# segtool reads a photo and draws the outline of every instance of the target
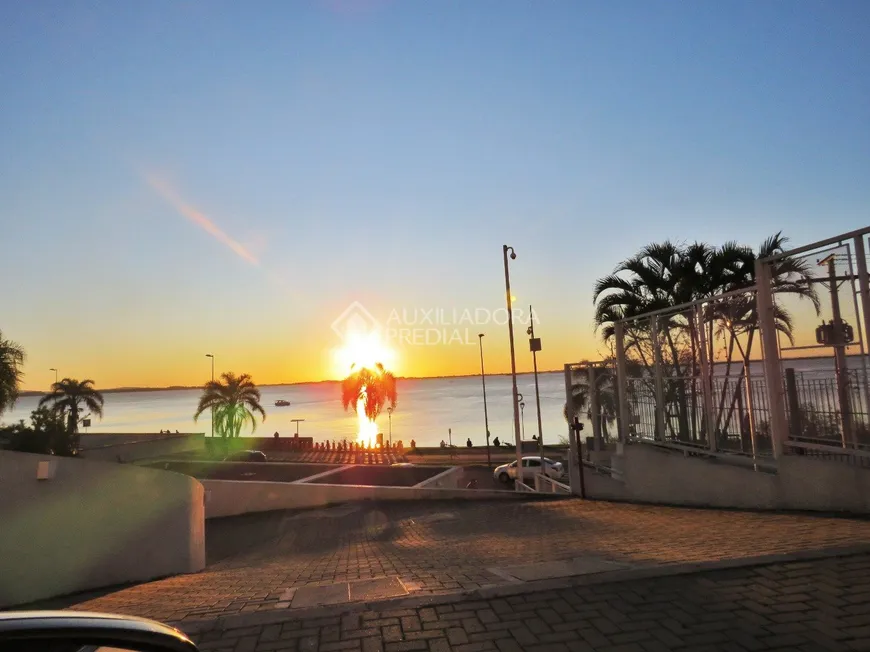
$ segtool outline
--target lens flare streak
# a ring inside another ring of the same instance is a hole
[[[229,248],[242,258],[251,264],[258,265],[259,261],[250,251],[223,231],[216,225],[202,212],[183,200],[177,192],[167,182],[152,176],[147,176],[146,180],[148,184],[157,194],[180,214],[199,226],[217,240]]]

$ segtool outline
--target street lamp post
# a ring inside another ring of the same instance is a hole
[[[204,356],[211,359],[211,381],[214,382],[214,355],[209,353]],[[214,409],[212,406],[211,411],[211,437],[214,438]]]
[[[524,409],[525,405],[524,401],[520,401],[519,406],[520,406],[521,416],[521,430],[523,441],[525,437],[524,432]]]
[[[389,432],[389,441],[390,449],[392,449],[392,438],[391,417],[393,409],[390,405],[387,409],[388,414]]]
[[[520,421],[516,372],[516,365],[514,339],[512,311],[512,299],[511,295],[508,256],[512,260],[516,260],[516,254],[513,248],[507,245],[503,245],[503,257],[505,276],[506,300],[507,305],[511,364],[514,429],[516,448],[517,474],[518,481],[515,486],[519,492],[519,480],[522,476],[522,453],[521,444]]]
[[[541,350],[541,342],[540,338],[536,338],[534,332],[534,312],[530,304],[530,325],[527,331],[530,337],[529,343],[533,358],[536,404],[537,414],[538,442],[541,459],[544,457],[542,434],[542,424],[540,400],[538,373],[536,356],[537,352]]]
[[[481,374],[482,385],[485,422],[486,445],[487,457],[487,465],[491,468],[490,439],[490,432],[488,426],[488,415],[486,395],[484,360],[482,345],[482,340],[485,334],[480,332],[478,335],[479,339]]]
[[[54,368],[50,368],[50,371],[54,371],[55,373],[55,385],[57,385],[58,381],[58,369]]]

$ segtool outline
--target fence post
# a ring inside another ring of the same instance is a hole
[[[785,368],[786,395],[790,418],[790,433],[794,436],[800,436],[803,431],[801,419],[801,412],[796,382],[796,377],[794,368]]]
[[[662,372],[662,359],[660,342],[658,334],[658,317],[654,315],[651,319],[651,325],[650,329],[653,349],[654,367],[655,401],[655,426],[656,430],[655,435],[655,440],[661,441],[665,441],[665,413],[664,394]]]
[[[572,494],[577,495],[582,495],[578,463],[583,463],[580,460],[581,453],[579,437],[572,426],[574,416],[571,408],[572,402],[572,369],[570,364],[564,364],[564,378],[566,395],[567,417],[568,424],[569,458],[568,462],[569,482]]]
[[[588,369],[589,395],[588,396],[591,422],[593,433],[593,449],[596,451],[601,451],[603,447],[602,445],[601,424],[600,404],[597,385],[597,370],[594,365],[590,365]]]
[[[627,376],[625,350],[624,335],[624,324],[621,322],[615,322],[615,331],[617,374],[616,380],[618,400],[618,422],[617,424],[619,441],[624,444],[628,439],[628,434],[630,431],[628,397],[627,386],[628,380]]]
[[[693,316],[699,336],[699,350],[701,373],[702,396],[709,450],[716,453],[717,447],[712,391],[712,375],[710,371],[710,362],[707,357],[706,331],[703,316],[704,306],[699,303]]]
[[[861,303],[862,322],[864,331],[861,335],[865,345],[870,345],[870,278],[868,274],[866,258],[866,253],[863,235],[858,235],[854,239],[857,274],[859,282],[859,291]],[[866,407],[870,410],[870,386],[865,380]],[[862,360],[863,368],[866,369],[866,360]]]
[[[774,457],[778,458],[784,453],[784,445],[788,438],[788,427],[786,419],[783,391],[783,381],[779,355],[770,270],[764,260],[755,260],[756,288],[756,300],[761,338],[763,359],[770,414],[770,423],[771,441]]]

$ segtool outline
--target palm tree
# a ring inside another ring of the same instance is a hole
[[[215,431],[223,438],[238,438],[245,422],[249,421],[254,432],[257,424],[255,412],[260,414],[265,421],[266,414],[260,403],[261,395],[249,374],[242,374],[237,376],[231,372],[221,374],[220,379],[206,383],[196,411],[194,415],[194,422],[204,411],[213,410]]]
[[[602,438],[606,440],[609,436],[608,428],[617,418],[617,399],[615,389],[612,383],[613,377],[611,370],[607,368],[601,368],[596,376],[599,412]],[[569,423],[576,417],[585,416],[591,421],[593,416],[591,411],[590,392],[588,377],[585,373],[582,378],[572,379],[572,392],[570,404],[566,403],[563,409],[563,415]]]
[[[722,304],[713,305],[710,316],[710,329],[715,320],[719,325],[717,336],[727,340],[726,357],[726,378],[718,404],[716,430],[726,432],[739,399],[741,383],[751,384],[749,365],[758,324],[757,304],[755,294],[737,295]],[[820,302],[813,284],[808,282],[812,277],[811,265],[807,260],[785,256],[771,264],[772,294],[777,295],[790,295],[811,301],[817,315],[820,310]],[[744,247],[737,257],[737,263],[730,278],[724,287],[725,291],[755,286],[756,280],[755,264],[757,260],[783,254],[788,240],[779,232],[763,241],[756,254],[750,247]],[[741,366],[724,424],[720,422],[728,388],[728,378],[733,359],[735,346],[739,350]],[[793,344],[793,324],[789,312],[779,304],[774,303],[774,327]]]
[[[56,413],[65,415],[67,420],[67,433],[74,434],[78,432],[79,416],[80,411],[84,406],[94,415],[102,418],[104,401],[102,394],[93,387],[94,381],[87,379],[81,381],[65,378],[52,385],[52,392],[40,398],[39,407],[47,405]]]
[[[342,381],[342,403],[344,410],[355,409],[362,400],[365,415],[371,421],[375,421],[387,403],[394,409],[397,402],[396,380],[393,374],[385,369],[381,363],[377,363],[374,370],[364,367],[353,372]]]
[[[594,286],[595,324],[606,342],[614,336],[616,321],[633,318],[645,313],[704,299],[714,299],[717,294],[755,286],[755,260],[783,253],[787,239],[778,233],[764,241],[756,254],[751,248],[731,242],[717,248],[701,243],[681,247],[670,242],[649,245],[616,267],[613,273],[598,280]],[[649,323],[626,322],[625,337],[626,351],[648,369],[652,366],[653,344],[660,346],[664,371],[668,373],[666,393],[668,414],[677,418],[677,433],[669,417],[665,425],[679,438],[694,436],[695,425],[687,420],[686,376],[697,377],[696,361],[700,339],[695,316],[676,312],[661,314],[659,324],[660,343],[652,343]],[[736,345],[743,359],[748,364],[758,320],[754,293],[710,303],[700,323],[707,335],[707,357],[712,363],[714,335],[731,334],[727,344],[726,378],[729,372]],[[818,312],[819,303],[812,285],[806,282],[810,275],[809,265],[801,259],[785,257],[772,264],[771,272],[773,293],[787,293],[811,300]],[[776,314],[776,328],[791,338],[792,326],[788,313],[778,306]],[[693,406],[695,402],[693,382],[690,393]],[[720,403],[719,414],[725,401],[724,393]],[[719,324],[718,334],[714,329],[714,324]]]
[[[4,339],[0,330],[0,414],[13,406],[18,396],[20,384],[23,374],[22,368],[25,358],[25,354],[23,348],[13,341]]]

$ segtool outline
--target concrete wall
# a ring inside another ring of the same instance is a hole
[[[319,474],[344,468],[340,465],[304,463],[238,462],[180,461],[155,461],[141,463],[145,466],[182,473],[201,479],[214,479],[280,482],[295,482]]]
[[[0,451],[0,608],[55,596],[122,583],[142,581],[173,574],[200,571],[205,564],[204,517],[204,492],[201,484],[188,476],[145,468],[86,460]],[[51,479],[37,480],[39,463],[53,471]]]
[[[305,483],[318,484],[353,485],[403,487],[411,487],[419,484],[446,470],[444,467],[414,466],[346,465],[335,472],[308,479]]]
[[[243,450],[259,450],[267,453],[271,451],[285,451],[312,450],[314,446],[313,438],[291,435],[276,438],[272,436],[262,437],[242,437],[229,439],[208,437],[205,441],[205,447],[212,454],[226,455],[228,451]]]
[[[747,467],[731,465],[720,461],[684,456],[680,453],[663,451],[649,445],[636,444],[626,446],[622,455],[614,456],[614,468],[620,470],[622,481],[586,471],[587,497],[603,499],[621,499],[662,504],[759,509],[829,511],[870,513],[870,470],[837,462],[802,456],[785,456],[780,458],[777,473],[757,472]]]
[[[412,487],[386,487],[298,483],[294,484],[283,483],[216,480],[202,480],[206,493],[206,517],[211,518],[274,510],[312,508],[364,500],[428,500],[463,499],[481,500],[486,499],[517,499],[515,492],[491,490],[438,489]]]
[[[858,467],[840,462],[798,455],[787,455],[780,460],[779,469],[780,491],[783,496],[788,496],[791,508],[798,509],[829,511],[841,511],[870,514],[870,469]]]
[[[80,437],[81,456],[90,460],[131,462],[138,460],[151,459],[191,452],[200,452],[205,450],[205,434],[173,434],[169,435],[151,434],[106,435],[100,434],[87,434]]]
[[[455,466],[447,469],[439,469],[436,474],[420,482],[415,486],[419,488],[441,489],[448,488],[452,489],[461,488],[465,488],[467,481],[463,482],[465,475],[461,467]]]

